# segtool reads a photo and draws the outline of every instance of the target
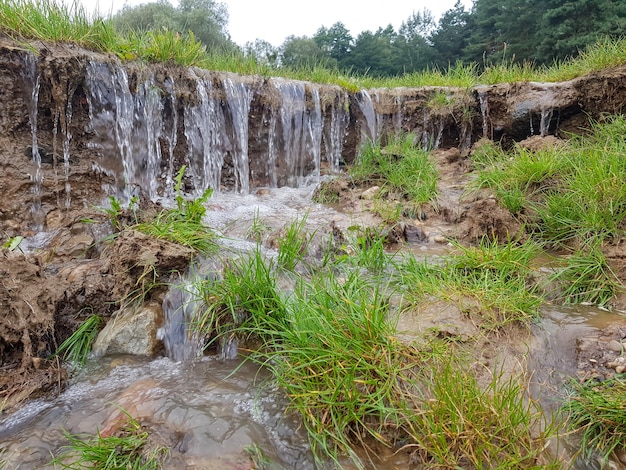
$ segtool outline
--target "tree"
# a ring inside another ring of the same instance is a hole
[[[575,56],[588,45],[596,42],[605,37],[616,37],[623,36],[626,31],[626,5],[625,1],[601,0],[549,0],[547,9],[541,19],[541,42],[538,46],[541,62],[548,63],[555,59]]]
[[[403,72],[411,72],[425,69],[432,60],[432,50],[429,42],[427,38],[433,31],[435,27],[435,22],[431,12],[426,9],[421,13],[415,12],[405,21],[400,26],[397,37],[394,43],[398,65]]]
[[[125,5],[121,11],[112,18],[113,23],[117,30],[122,32],[145,31],[155,31],[161,29],[180,32],[182,34],[192,31],[195,37],[209,49],[236,50],[237,46],[231,41],[226,28],[228,20],[228,14],[225,6],[212,0],[180,0],[179,6],[175,8],[166,0],[158,0],[157,2],[144,4],[134,7]]]
[[[397,35],[390,24],[385,29],[380,28],[374,33],[367,31],[360,33],[355,42],[349,57],[349,64],[354,72],[381,77],[390,76],[402,73],[402,66],[399,66],[398,51],[394,43],[396,41]]]
[[[437,27],[431,34],[429,38],[432,48],[432,64],[444,70],[462,58],[463,51],[468,45],[473,23],[470,13],[466,10],[460,0],[457,0],[453,8],[445,12],[441,17]]]
[[[259,39],[257,39],[253,42],[247,42],[244,47],[244,53],[245,55],[254,57],[258,63],[265,64],[271,66],[277,65],[279,52],[277,48],[267,41]]]
[[[327,54],[331,58],[336,60],[337,64],[341,67],[347,63],[347,57],[353,46],[353,39],[349,32],[343,23],[337,22],[328,29],[322,26],[313,37],[319,48]]]
[[[326,62],[327,56],[320,48],[313,39],[305,36],[297,37],[291,35],[285,39],[284,43],[280,48],[280,63],[285,66],[295,68],[311,66],[317,64]]]

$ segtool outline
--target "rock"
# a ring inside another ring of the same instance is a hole
[[[369,188],[361,193],[360,198],[364,200],[372,200],[377,196],[380,191],[380,187],[378,186],[374,186]]]
[[[626,349],[626,344],[625,346],[622,342],[612,339],[614,340],[609,341],[608,345],[607,346],[611,351],[618,352],[620,353]]]
[[[63,231],[54,250],[54,256],[67,256],[76,258],[85,256],[90,247],[94,244],[95,240],[90,234],[82,233],[75,235],[71,235],[71,232],[67,231]]]
[[[161,305],[156,302],[152,302],[135,308],[131,307],[119,311],[100,333],[94,343],[93,350],[96,355],[113,354],[127,354],[145,356],[154,356],[162,347],[162,343],[157,338],[157,331],[163,322],[163,311]]]
[[[432,238],[435,243],[444,244],[448,241],[447,240],[444,236],[439,235]]]
[[[406,224],[404,227],[404,234],[405,240],[409,243],[419,243],[423,242],[428,241],[428,237],[420,227],[410,224]]]

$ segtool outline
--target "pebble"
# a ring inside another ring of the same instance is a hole
[[[608,344],[608,349],[615,352],[619,352],[621,353],[626,347],[622,342],[615,340],[611,340]]]

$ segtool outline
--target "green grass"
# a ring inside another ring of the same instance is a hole
[[[50,464],[57,468],[76,470],[89,468],[103,470],[156,470],[162,468],[162,464],[168,453],[166,448],[159,446],[148,446],[149,435],[136,420],[125,412],[128,418],[127,424],[114,435],[109,436],[81,434],[73,434],[66,432],[65,435],[70,443],[60,455],[55,457]]]
[[[289,271],[293,271],[299,263],[303,260],[307,253],[309,246],[314,234],[307,234],[305,230],[306,221],[308,217],[308,212],[301,217],[296,219],[290,224],[289,224],[278,239],[278,252],[277,263],[278,267],[282,268]]]
[[[511,323],[528,324],[539,317],[539,307],[543,299],[531,277],[532,269],[532,261],[541,251],[540,246],[530,241],[522,243],[500,243],[496,240],[483,239],[477,247],[464,247],[457,245],[458,253],[444,257],[438,265],[408,257],[398,263],[398,282],[404,287],[406,308],[415,308],[432,298],[444,299],[458,305],[461,310],[480,320],[477,325],[488,331],[497,330]]]
[[[358,184],[380,185],[382,189],[376,197],[398,200],[404,208],[405,215],[416,216],[422,206],[427,203],[436,204],[438,174],[434,163],[429,157],[429,152],[423,150],[416,145],[413,135],[408,134],[403,136],[395,137],[384,148],[379,142],[370,142],[361,151],[355,163],[349,170],[350,177]]]
[[[104,322],[103,316],[96,314],[92,314],[58,347],[55,356],[59,356],[72,363],[74,367],[80,368],[85,364],[93,342],[96,338]]]
[[[572,382],[572,389],[570,395],[562,406],[562,410],[568,419],[567,423],[570,430],[576,432],[581,438],[581,453],[584,459],[588,459],[594,454],[598,454],[601,458],[604,465],[608,464],[608,459],[615,450],[626,450],[626,377],[623,373],[603,382],[591,381],[587,383]]]

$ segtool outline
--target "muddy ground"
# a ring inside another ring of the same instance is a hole
[[[188,249],[128,231],[118,233],[101,207],[119,183],[110,172],[96,170],[102,162],[90,142],[89,117],[80,71],[86,61],[103,57],[69,46],[40,48],[47,86],[42,86],[38,115],[42,181],[40,192],[33,190],[38,170],[32,159],[32,130],[28,115],[28,101],[24,98],[23,51],[3,41],[3,66],[6,73],[0,74],[0,128],[0,191],[3,201],[0,211],[0,232],[3,244],[16,237],[25,237],[17,249],[0,251],[0,401],[2,410],[12,410],[26,399],[62,391],[67,379],[67,371],[52,353],[92,311],[109,319],[140,286],[147,273],[162,283],[175,273],[185,271],[193,255]],[[441,174],[440,189],[442,195],[436,207],[428,207],[418,219],[407,219],[390,233],[390,242],[444,244],[451,238],[471,245],[485,235],[502,239],[519,233],[522,226],[485,191],[461,199],[469,178],[471,149],[462,138],[453,112],[442,135],[441,149],[434,153]],[[558,115],[547,130],[562,137],[571,131],[582,131],[591,116],[614,112],[626,103],[626,71],[623,67],[570,83],[555,99]],[[473,143],[485,135],[507,143],[524,140],[531,133],[533,118],[538,129],[539,114],[513,117],[520,104],[529,102],[544,88],[521,83],[519,86],[490,86],[493,98],[488,122],[484,126],[477,115],[468,128]],[[613,343],[626,335],[626,326],[603,332],[603,339],[577,347],[581,375],[607,377],[616,370],[610,365],[618,355]],[[365,193],[372,188],[357,188],[340,178],[333,184],[345,212],[372,212],[372,202]],[[417,132],[424,119],[417,94],[405,99],[403,129]],[[626,282],[626,259],[619,243],[609,253],[613,270]],[[66,168],[61,159],[61,130],[66,125],[71,133],[71,157]],[[450,312],[452,334],[465,334],[472,326],[457,312]],[[344,156],[347,162],[355,156],[357,124],[348,131]],[[396,110],[385,110],[384,99],[379,104],[384,128],[391,126]],[[146,295],[145,302],[162,301],[166,288],[157,286]],[[555,137],[534,136],[525,145],[554,145]],[[252,113],[260,114],[272,103],[253,103]],[[626,308],[626,299],[617,299],[616,308]],[[68,104],[74,112],[71,122],[67,122]],[[185,153],[185,148],[176,151],[180,161]],[[483,345],[498,343],[488,338]],[[329,233],[337,229],[329,224]],[[224,187],[228,190],[227,172]],[[179,129],[180,142],[185,139]],[[381,222],[374,216],[372,224]]]

